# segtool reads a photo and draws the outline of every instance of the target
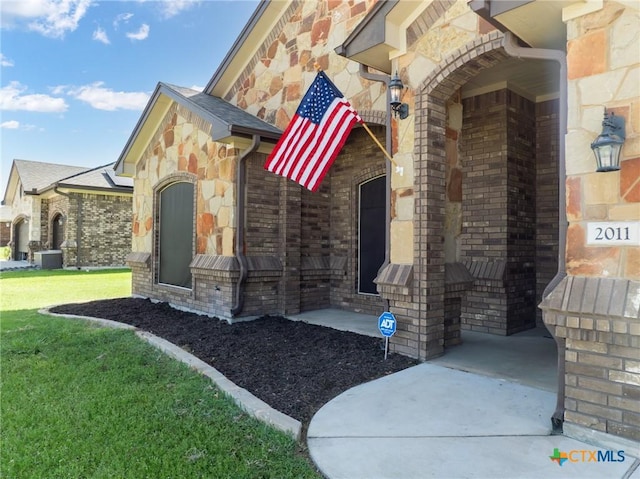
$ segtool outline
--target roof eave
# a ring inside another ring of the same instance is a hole
[[[224,98],[228,90],[234,83],[249,59],[253,58],[258,46],[263,44],[265,35],[272,31],[274,23],[280,20],[282,13],[291,5],[291,0],[262,0],[252,15],[229,51],[220,64],[203,91],[204,93]],[[257,27],[264,25],[263,29]]]
[[[116,174],[120,176],[135,176],[135,165],[157,129],[157,126],[164,117],[172,102],[176,102],[211,124],[211,129],[208,133],[214,141],[244,145],[246,138],[250,139],[255,135],[260,136],[262,140],[267,142],[261,149],[267,148],[270,142],[276,143],[282,134],[271,131],[240,126],[225,121],[210,111],[176,91],[165,83],[159,82],[141,117],[114,167]]]
[[[115,174],[126,176],[134,176],[135,170],[135,164],[131,165],[130,159],[133,153],[141,150],[140,143],[143,141],[141,137],[146,125],[158,103],[162,83],[159,82],[156,87],[126,143],[114,166]],[[151,138],[146,138],[145,147],[148,142]],[[169,108],[170,103],[165,106],[165,110]]]

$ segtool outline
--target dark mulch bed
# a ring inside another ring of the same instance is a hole
[[[236,384],[246,389],[276,409],[300,421],[306,426],[315,412],[327,402],[349,388],[417,364],[415,360],[392,353],[384,361],[383,340],[282,318],[266,316],[257,320],[232,324],[212,318],[174,309],[165,303],[154,303],[148,300],[136,298],[123,298],[78,304],[61,305],[51,309],[51,312],[97,317],[130,324],[161,337],[179,346],[214,367]]]

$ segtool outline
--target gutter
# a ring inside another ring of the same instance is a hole
[[[246,257],[244,253],[245,221],[245,202],[246,180],[246,159],[249,155],[257,150],[260,144],[260,135],[254,134],[252,144],[245,150],[241,154],[238,160],[236,179],[237,211],[235,216],[236,238],[235,246],[236,254],[240,269],[240,274],[237,282],[236,289],[235,302],[230,311],[233,318],[242,312],[244,305],[244,287],[248,274],[248,265]]]
[[[385,209],[385,259],[378,272],[390,264],[390,234],[391,212],[391,179],[392,171],[390,162],[387,158],[385,162],[386,167],[385,176],[386,183],[385,188],[386,192]],[[383,82],[386,86],[390,80],[389,76],[382,74],[375,74],[368,71],[368,67],[360,63],[360,69],[359,73],[362,78],[372,81]],[[385,124],[385,147],[390,156],[393,156],[392,147],[391,118],[390,112],[387,112]],[[383,298],[384,308],[385,313],[389,311],[389,300]],[[390,102],[390,92],[387,87],[387,106]]]
[[[517,58],[545,60],[550,60],[558,62],[560,66],[560,94],[559,117],[558,188],[559,219],[558,230],[558,270],[555,276],[544,290],[543,297],[548,296],[567,275],[566,270],[566,243],[568,223],[566,213],[566,172],[565,139],[567,128],[568,107],[567,102],[567,86],[566,81],[567,75],[566,52],[558,50],[530,48],[517,46],[515,36],[507,30],[504,34],[502,45],[506,53]],[[558,353],[558,385],[556,409],[551,418],[552,425],[554,434],[561,434],[564,417],[565,362],[565,339],[557,337],[554,332],[550,331],[556,342]]]

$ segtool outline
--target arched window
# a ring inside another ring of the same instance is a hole
[[[158,219],[158,259],[159,263],[158,276],[158,282],[164,284],[187,288],[191,288],[192,280],[189,265],[193,258],[194,232],[194,184],[185,182],[175,182],[160,191],[158,206],[159,210]]]

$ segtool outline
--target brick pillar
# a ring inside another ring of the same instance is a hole
[[[535,107],[533,103],[506,89],[463,100],[464,116],[462,151],[464,169],[463,192],[463,229],[461,245],[461,256],[476,278],[473,289],[469,293],[462,312],[465,328],[506,335],[532,327],[535,323],[536,307],[535,239],[536,211]]]
[[[417,317],[417,324],[407,324],[408,331],[416,331],[418,358],[426,359],[440,355],[444,350],[444,324],[445,318],[444,293],[445,288],[444,231],[446,182],[445,173],[446,158],[445,147],[446,109],[445,101],[434,96],[428,96],[421,110],[427,114],[421,119],[416,118],[416,135],[426,138],[429,145],[428,153],[422,155],[416,163],[416,193],[415,208],[417,215],[414,240],[415,244],[413,295],[414,301],[418,304]]]
[[[301,278],[301,187],[292,181],[281,178],[280,183],[280,242],[281,246],[280,255],[283,271],[279,286],[280,290],[279,299],[279,310],[284,314],[296,314],[300,312]]]

